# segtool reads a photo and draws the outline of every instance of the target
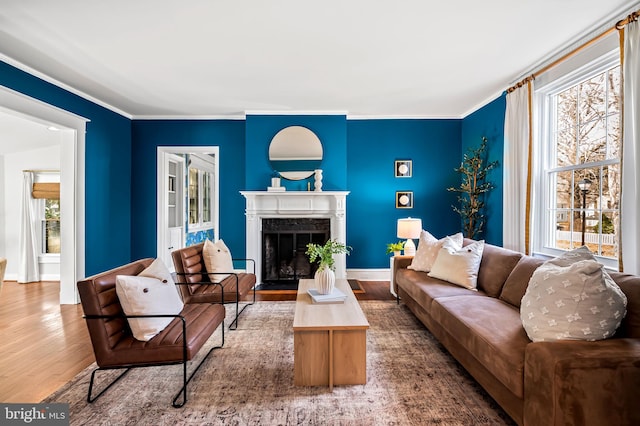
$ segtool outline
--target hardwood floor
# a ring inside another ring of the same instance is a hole
[[[59,282],[44,282],[24,284],[13,282],[4,282],[0,296],[0,340],[2,344],[0,351],[0,402],[36,403],[40,401],[72,378],[95,360],[80,305],[59,305]]]
[[[95,361],[82,310],[81,305],[59,305],[59,282],[46,282],[23,284],[5,281],[0,294],[0,398],[0,402],[17,403],[34,403],[39,402],[71,379],[78,373]],[[394,300],[393,296],[389,293],[389,282],[360,281],[361,291],[354,292],[358,300]],[[257,300],[265,301],[296,300],[296,291],[264,291],[257,293]]]

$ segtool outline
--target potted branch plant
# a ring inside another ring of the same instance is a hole
[[[498,161],[487,162],[486,158],[487,142],[487,138],[483,136],[482,142],[478,148],[469,150],[471,151],[463,156],[463,161],[460,166],[453,170],[461,174],[461,182],[459,187],[451,187],[446,190],[456,192],[459,194],[457,198],[460,206],[452,206],[453,210],[461,216],[464,234],[468,238],[473,239],[479,236],[483,231],[485,220],[485,194],[495,187],[493,183],[486,180],[488,173],[499,165]]]
[[[348,254],[353,248],[330,238],[326,243],[322,244],[308,243],[306,253],[309,257],[310,262],[320,262],[314,277],[315,283],[319,294],[330,294],[333,290],[335,286],[335,261],[332,255],[341,254]]]
[[[404,246],[405,242],[401,241],[399,241],[395,243],[391,243],[387,244],[386,254],[392,254],[393,252],[394,256],[399,256],[404,248]]]

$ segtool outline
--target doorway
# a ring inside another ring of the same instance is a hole
[[[61,218],[61,244],[63,250],[60,256],[60,304],[75,304],[80,303],[76,288],[76,282],[85,275],[85,222],[84,218],[85,206],[84,194],[85,178],[85,135],[87,119],[63,110],[2,86],[0,86],[0,112],[14,115],[46,125],[56,127],[61,132],[60,161],[60,208],[64,213]]]
[[[157,147],[157,257],[163,260],[166,266],[173,272],[173,263],[170,253],[176,250],[202,241],[206,238],[217,241],[219,233],[219,147],[179,146],[181,147]],[[194,197],[189,187],[193,187],[193,168],[195,164],[207,164],[199,167],[207,169],[208,175],[206,183],[203,187],[206,193],[204,198],[200,192],[199,198],[206,201],[200,204],[196,199],[194,209]],[[196,216],[203,215],[205,219],[193,224],[194,212]]]

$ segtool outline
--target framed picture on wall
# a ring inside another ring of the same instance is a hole
[[[394,169],[395,171],[395,177],[412,177],[412,160],[396,160]]]
[[[413,191],[397,191],[395,196],[396,204],[396,208],[413,208]]]

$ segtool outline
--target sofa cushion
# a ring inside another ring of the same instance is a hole
[[[509,275],[505,282],[500,295],[500,299],[518,308],[520,308],[522,298],[525,293],[531,277],[533,273],[538,267],[544,263],[543,259],[531,257],[532,256],[523,256],[518,262],[511,273]]]
[[[439,240],[427,231],[422,230],[415,256],[413,258],[411,264],[408,268],[418,271],[429,272],[431,269],[438,255],[438,253],[444,242],[446,237]],[[462,246],[463,237],[461,232],[449,237],[459,246]]]
[[[441,249],[431,270],[428,274],[429,276],[447,281],[469,289],[476,290],[478,271],[482,259],[482,255],[484,247],[484,241],[477,241],[462,248],[453,240],[449,237],[446,237]]]
[[[204,244],[202,253],[206,269],[209,275],[210,281],[214,283],[220,283],[230,275],[225,273],[233,272],[233,263],[230,251],[222,239],[220,239],[214,243],[207,239]]]
[[[453,296],[434,300],[431,311],[434,318],[450,335],[455,337],[459,343],[503,384],[520,399],[524,397],[524,383],[523,385],[525,349],[530,342],[521,324],[518,310],[496,298],[484,297],[471,297]]]
[[[458,296],[485,296],[484,292],[473,291],[436,278],[429,277],[427,273],[405,269],[399,269],[396,274],[396,281],[397,285],[426,310],[429,311],[433,300],[441,297]]]
[[[521,317],[525,330],[532,341],[579,340],[594,341],[612,337],[619,326],[626,312],[626,298],[624,294],[605,270],[602,264],[598,263],[586,247],[582,247],[563,254],[544,263],[533,274],[521,305]]]
[[[482,255],[482,259],[478,273],[477,282],[477,288],[483,290],[488,295],[496,298],[500,295],[506,280],[514,268],[522,257],[522,254],[511,250],[489,244],[485,244]]]

